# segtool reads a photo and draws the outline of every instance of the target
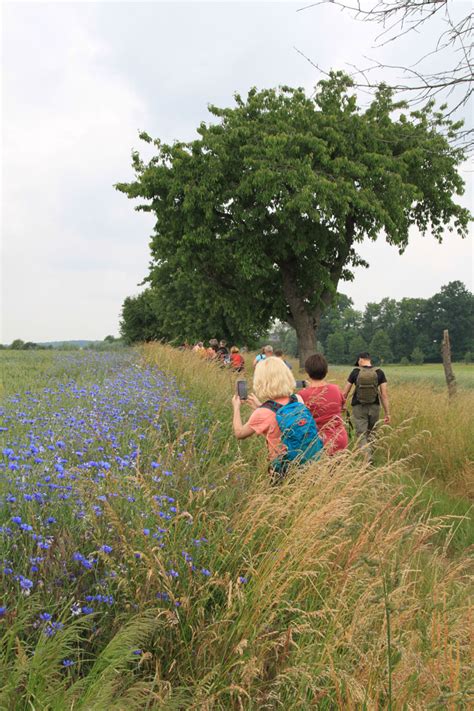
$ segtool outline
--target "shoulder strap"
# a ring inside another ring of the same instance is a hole
[[[269,409],[275,413],[283,407],[286,406],[273,400],[268,400],[259,406],[264,408]],[[299,402],[295,394],[290,396],[288,404],[296,402]]]
[[[275,413],[284,405],[272,400],[267,400],[267,401],[263,403],[259,406],[262,408],[268,409]]]

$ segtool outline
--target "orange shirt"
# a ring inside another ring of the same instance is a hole
[[[267,408],[258,407],[252,414],[249,419],[247,424],[258,434],[265,436],[268,448],[269,458],[272,460],[284,453],[284,447],[281,442],[281,431],[277,423],[276,414]],[[275,401],[283,405],[288,403],[290,398],[285,397],[281,398],[275,398]]]

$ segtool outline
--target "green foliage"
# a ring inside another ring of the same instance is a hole
[[[11,343],[10,348],[10,349],[15,350],[22,350],[24,346],[25,345],[23,340],[21,339],[16,339]]]
[[[348,359],[350,362],[355,361],[357,354],[361,352],[368,351],[368,347],[366,342],[363,337],[359,334],[355,334],[350,337],[348,345]]]
[[[410,362],[409,359],[405,356],[403,356],[400,360],[400,365],[407,366],[411,363]]]
[[[129,197],[145,200],[137,209],[153,212],[157,220],[151,243],[151,268],[148,279],[160,302],[159,319],[173,323],[174,331],[189,339],[203,310],[211,311],[211,319],[220,314],[228,331],[249,337],[265,331],[274,318],[288,322],[296,331],[301,359],[316,348],[316,331],[323,311],[334,299],[340,279],[353,279],[353,268],[364,264],[355,249],[366,237],[374,241],[381,233],[402,252],[408,243],[409,228],[414,225],[441,240],[446,228],[465,235],[470,214],[452,199],[465,187],[456,169],[463,158],[463,151],[452,147],[442,132],[455,136],[460,128],[430,105],[402,116],[388,88],[382,86],[365,112],[358,107],[350,79],[341,72],[332,72],[329,79],[319,82],[314,98],[308,98],[302,89],[252,89],[246,98],[236,95],[234,108],[209,107],[217,123],[200,125],[197,140],[167,145],[142,133],[141,138],[148,144],[153,143],[156,155],[146,164],[136,151],[132,157],[137,180],[115,186]]]
[[[472,363],[472,355],[471,351],[467,351],[464,356],[464,363],[468,364]]]
[[[393,355],[391,349],[390,340],[386,331],[382,330],[379,330],[375,332],[370,344],[370,353],[375,362],[388,363],[393,362]]]
[[[341,364],[346,362],[346,358],[345,341],[343,333],[334,333],[329,336],[327,343],[327,350],[326,352],[328,361],[331,363]]]
[[[351,299],[343,295],[338,295],[335,303],[322,316],[319,334],[325,346],[330,333],[343,332],[346,336],[349,354],[352,359],[355,349],[351,341],[360,335],[369,344],[377,330],[384,330],[389,337],[391,350],[395,361],[410,357],[415,347],[422,350],[427,362],[441,362],[440,341],[443,328],[449,328],[454,359],[461,360],[465,352],[473,350],[474,316],[474,295],[460,282],[450,282],[431,298],[425,299],[404,298],[399,301],[385,298],[379,303],[368,303],[363,313],[354,310]]]
[[[415,347],[411,355],[411,361],[416,365],[422,365],[425,359],[424,353],[423,352],[419,347]]]
[[[155,308],[155,303],[154,296],[149,288],[135,297],[127,297],[124,302],[122,309],[122,319],[120,325],[121,336],[126,344],[129,344],[140,341],[148,341],[162,338],[161,324],[159,316]]]
[[[439,293],[428,299],[424,315],[424,321],[427,337],[431,344],[435,355],[439,357],[440,345],[444,328],[449,330],[453,360],[461,360],[466,350],[474,350],[474,296],[461,281],[453,281],[442,287]]]

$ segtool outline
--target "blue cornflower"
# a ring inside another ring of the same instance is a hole
[[[241,576],[238,577],[238,582],[242,584],[246,584],[248,581],[249,580],[245,577]]]
[[[52,619],[52,615],[51,614],[46,612],[42,612],[39,616],[40,620],[45,621],[49,621]]]
[[[175,570],[174,569],[170,569],[168,572],[168,575],[171,577],[175,578],[179,577],[179,573]]]
[[[0,606],[0,617],[2,617],[6,614],[7,610],[7,607],[5,606]]]
[[[89,606],[83,606],[82,609],[82,613],[86,615],[91,614],[94,612],[94,608]]]
[[[62,666],[66,668],[69,667],[73,666],[76,663],[72,660],[68,659],[64,659],[62,662]]]
[[[150,529],[146,528],[143,529],[143,533],[146,537],[147,536],[150,534]]]
[[[64,627],[63,623],[59,622],[51,622],[43,631],[46,636],[51,637],[55,635],[57,631],[61,631]]]
[[[112,550],[113,550],[111,546],[105,544],[103,545],[102,545],[101,549],[104,553],[108,554],[112,552]]]
[[[141,656],[143,654],[143,650],[139,649],[137,649],[133,651],[132,654],[136,656]]]
[[[18,577],[22,590],[29,594],[30,589],[33,587],[33,581],[21,575]]]
[[[11,519],[12,522],[17,524],[20,525],[22,524],[22,520],[20,516],[13,516]]]
[[[211,576],[211,572],[208,569],[202,568],[201,571],[202,574],[206,576]]]

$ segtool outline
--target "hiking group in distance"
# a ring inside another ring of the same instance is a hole
[[[326,381],[328,362],[322,354],[316,352],[305,360],[306,381],[296,381],[292,372],[292,365],[284,357],[283,351],[266,344],[254,359],[253,392],[248,395],[246,381],[237,381],[237,391],[233,398],[233,431],[237,439],[245,439],[256,434],[265,437],[268,452],[269,470],[273,482],[282,481],[291,463],[302,464],[318,457],[323,450],[332,456],[348,447],[349,439],[344,415],[347,401],[353,387],[351,420],[347,423],[354,428],[358,446],[371,464],[373,460],[373,438],[380,419],[380,406],[384,412],[384,424],[390,424],[390,407],[387,389],[387,379],[383,369],[373,366],[370,353],[360,352],[343,388]],[[201,340],[192,347],[185,343],[180,349],[189,349],[200,357],[213,361],[238,373],[244,373],[245,361],[237,345],[228,349],[225,340],[210,339],[207,349]],[[244,402],[250,406],[252,413],[246,423],[242,424],[241,407]]]

